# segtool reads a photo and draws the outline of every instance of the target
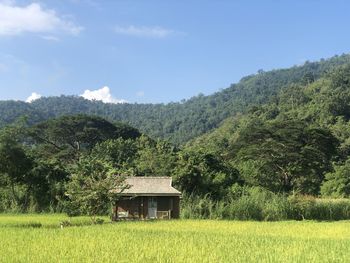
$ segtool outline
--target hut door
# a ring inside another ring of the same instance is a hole
[[[157,201],[156,197],[149,197],[148,200],[148,217],[153,219],[156,218],[157,218]]]

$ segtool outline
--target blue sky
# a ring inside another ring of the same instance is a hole
[[[88,98],[96,98],[111,102],[167,102],[187,99],[200,93],[210,94],[238,81],[243,76],[254,73],[261,69],[267,70],[301,64],[306,60],[317,60],[350,51],[349,17],[350,1],[295,0],[277,1],[219,1],[173,1],[61,0],[36,1],[18,0],[0,0],[0,100],[8,99],[25,100],[34,92],[43,96],[66,95],[84,95]]]

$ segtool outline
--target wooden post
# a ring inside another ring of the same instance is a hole
[[[141,218],[143,221],[144,217],[144,201],[142,195],[140,199],[141,201],[140,200],[141,204],[140,203],[141,207]]]
[[[115,202],[112,206],[112,221],[116,221],[117,219],[117,202]]]

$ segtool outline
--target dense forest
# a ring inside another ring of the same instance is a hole
[[[239,83],[210,96],[198,96],[184,102],[161,105],[124,104],[116,105],[88,101],[75,97],[44,98],[30,104],[10,101],[1,103],[1,119],[4,127],[0,130],[0,211],[65,211],[71,214],[85,213],[84,209],[71,202],[70,195],[80,189],[95,187],[105,187],[109,174],[145,176],[171,176],[176,187],[183,191],[183,212],[189,214],[195,210],[198,216],[209,217],[215,209],[218,217],[233,218],[246,214],[240,210],[243,206],[245,211],[251,207],[251,213],[257,214],[259,202],[270,206],[268,217],[262,213],[252,218],[259,219],[271,218],[271,204],[276,202],[280,213],[282,205],[288,212],[283,218],[305,218],[293,205],[297,199],[322,197],[345,198],[350,197],[350,55],[343,55],[289,69],[263,72],[243,78]],[[302,204],[298,201],[298,209],[304,209]],[[95,193],[92,188],[90,195]],[[241,201],[242,207],[237,206]]]
[[[278,93],[285,87],[293,84],[300,85],[306,84],[311,81],[317,80],[338,66],[350,63],[350,55],[343,55],[316,62],[307,62],[301,66],[265,72],[261,70],[256,74],[244,77],[239,83],[233,84],[228,88],[207,96],[199,95],[190,99],[175,103],[163,104],[107,104],[96,101],[90,101],[74,96],[67,96],[43,98],[30,103],[15,101],[0,101],[0,127],[12,122],[21,116],[27,115],[29,123],[37,123],[41,121],[65,115],[84,114],[100,116],[112,122],[119,121],[126,123],[155,139],[159,138],[168,140],[178,145],[216,128],[227,118],[240,113],[245,114],[254,105],[262,105],[273,100]]]

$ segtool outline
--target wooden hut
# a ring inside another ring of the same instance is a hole
[[[180,197],[181,193],[179,191],[172,187],[172,177],[127,177],[125,182],[129,187],[122,192],[120,198],[113,208],[114,220],[129,219],[137,219],[141,220],[148,219],[164,219],[179,218],[180,208]]]

